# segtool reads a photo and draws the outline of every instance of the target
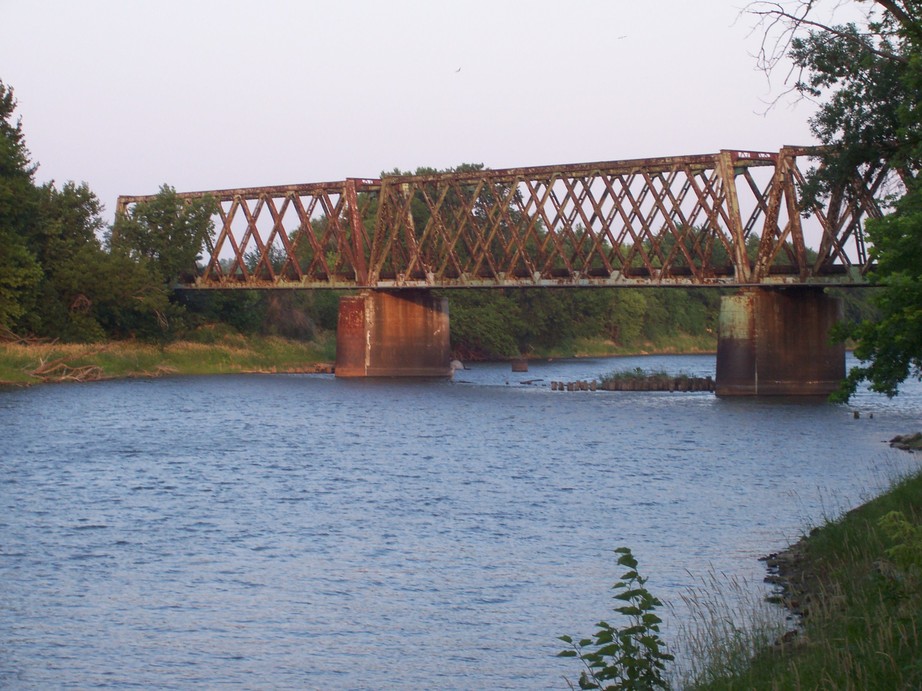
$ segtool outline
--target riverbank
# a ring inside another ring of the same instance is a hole
[[[704,334],[697,336],[679,333],[662,339],[624,345],[603,338],[581,338],[553,348],[536,348],[524,357],[529,358],[577,358],[627,356],[643,355],[704,354],[717,353],[717,337],[713,334]]]
[[[335,334],[326,331],[310,342],[293,341],[284,338],[228,334],[207,338],[207,332],[194,341],[178,341],[161,346],[134,341],[115,341],[93,344],[29,343],[0,343],[0,386],[28,386],[41,383],[86,381],[119,378],[241,373],[330,372],[335,358]],[[528,356],[537,359],[552,359],[660,354],[695,354],[713,352],[717,346],[706,339],[681,337],[665,343],[649,343],[628,347],[599,339],[582,339],[558,348],[535,351]]]
[[[881,496],[816,529],[787,550],[767,557],[769,580],[777,585],[777,598],[800,624],[746,664],[730,666],[732,673],[715,673],[694,689],[785,689],[789,688],[868,689],[922,688],[922,495],[922,473],[902,479]]]
[[[335,354],[335,343],[331,333],[310,342],[301,342],[275,337],[224,335],[209,342],[179,341],[160,346],[132,341],[107,342],[100,344],[23,343],[0,343],[0,386],[27,386],[48,382],[74,382],[121,378],[240,373],[257,372],[307,372],[330,371]]]

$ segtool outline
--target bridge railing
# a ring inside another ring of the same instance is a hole
[[[777,153],[721,150],[718,154],[498,170],[477,170],[421,176],[409,176],[181,194],[186,199],[210,194],[219,204],[214,237],[203,250],[203,261],[196,287],[375,287],[379,288],[586,285],[746,285],[780,283],[861,283],[869,264],[862,220],[881,215],[879,200],[890,173],[885,168],[859,173],[842,189],[833,189],[824,202],[805,209],[799,193],[806,175],[800,165],[818,153],[816,149],[786,148]],[[123,213],[144,197],[122,197],[119,206]]]

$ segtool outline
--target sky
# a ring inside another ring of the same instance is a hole
[[[769,103],[785,90],[785,69],[769,78],[755,66],[761,36],[752,17],[739,14],[745,0],[460,0],[324,0],[158,0],[0,0],[0,81],[13,88],[38,183],[86,182],[104,204],[109,221],[119,194],[153,194],[165,183],[184,191],[331,181],[352,177],[376,177],[384,171],[478,163],[501,168],[705,153],[726,149],[774,151],[785,145],[813,144],[807,123],[814,106],[787,98],[769,109]]]

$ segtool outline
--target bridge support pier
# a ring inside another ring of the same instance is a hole
[[[372,291],[341,298],[339,305],[335,373],[337,377],[451,377],[448,298],[435,298],[429,290]]]
[[[829,342],[830,328],[843,317],[842,299],[830,297],[817,288],[745,289],[736,295],[723,297],[721,301],[716,376],[716,395],[721,396],[826,396],[835,390],[845,375],[845,344]]]

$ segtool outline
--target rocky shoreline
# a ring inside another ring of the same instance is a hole
[[[798,542],[779,552],[770,554],[760,558],[765,564],[768,572],[763,581],[775,587],[773,593],[768,597],[768,601],[779,605],[788,611],[791,628],[775,641],[775,647],[779,647],[794,640],[799,634],[803,621],[809,614],[814,600],[822,595],[823,590],[818,575],[807,563],[804,543],[807,538],[802,538]]]
[[[830,594],[816,565],[807,558],[807,542],[822,529],[813,527],[810,533],[780,552],[769,554],[759,558],[765,564],[767,572],[764,582],[773,586],[775,591],[767,598],[771,602],[779,605],[788,611],[792,627],[775,642],[774,647],[779,648],[796,640],[802,630],[803,622],[815,607],[829,604]],[[897,435],[888,442],[891,447],[911,452],[922,448],[922,431],[913,434]]]

